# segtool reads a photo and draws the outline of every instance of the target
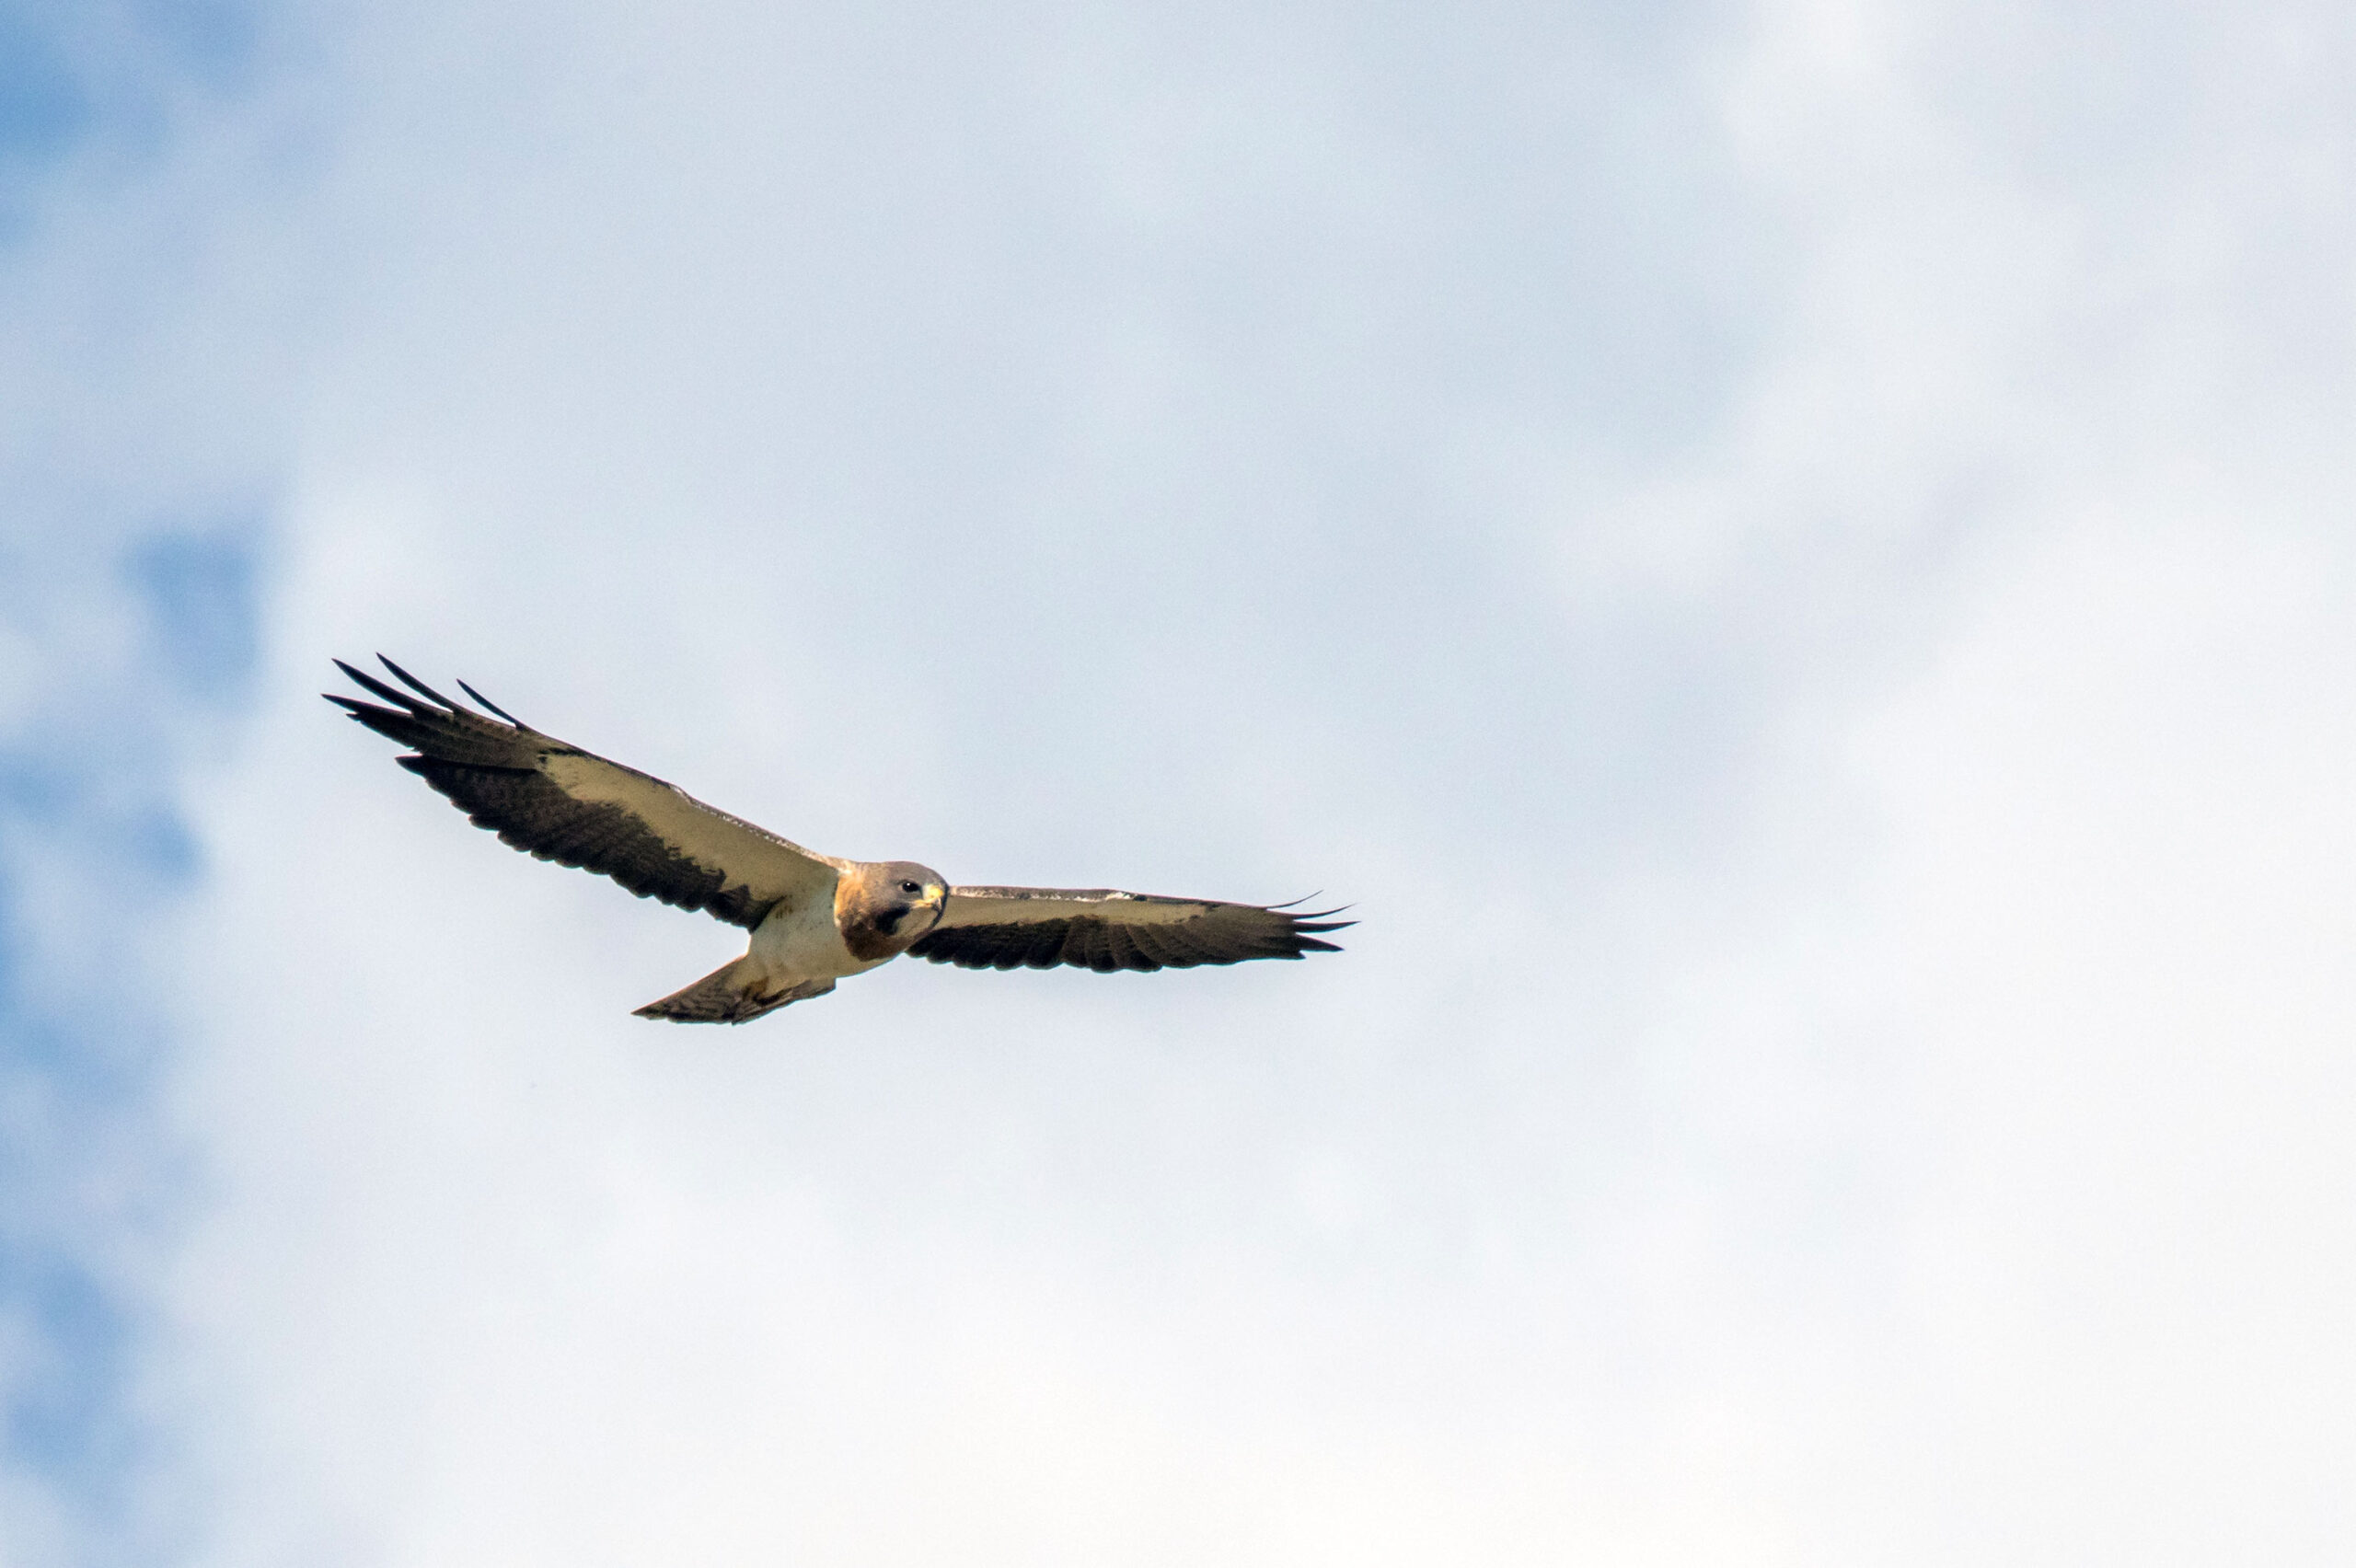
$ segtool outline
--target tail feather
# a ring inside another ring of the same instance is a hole
[[[796,1001],[825,994],[834,989],[834,980],[812,980],[774,990],[767,989],[762,969],[741,957],[674,994],[635,1010],[634,1016],[686,1023],[745,1023]]]

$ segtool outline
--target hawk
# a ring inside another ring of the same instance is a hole
[[[744,928],[751,934],[747,953],[635,1014],[678,1022],[741,1023],[834,989],[837,982],[907,953],[966,968],[1083,966],[1099,972],[1158,970],[1340,951],[1320,936],[1354,924],[1324,912],[1098,890],[949,885],[939,872],[911,861],[857,861],[817,853],[707,805],[664,781],[532,730],[459,681],[482,713],[444,698],[379,654],[406,694],[337,659],[338,669],[388,707],[324,693],[357,721],[412,750],[396,760],[507,844],[546,860],[602,873],[633,893]]]

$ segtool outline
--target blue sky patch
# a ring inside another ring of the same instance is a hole
[[[260,31],[258,8],[223,0],[134,0],[119,6],[0,0],[0,244],[22,240],[47,188],[78,152],[111,145],[133,162],[156,156],[170,144],[168,107],[176,95],[191,85],[214,96],[227,96],[248,85]]]
[[[128,937],[117,928],[87,928],[127,904],[166,907],[202,875],[202,856],[176,800],[188,745],[222,722],[249,687],[258,642],[256,544],[264,521],[257,514],[195,526],[168,521],[129,531],[95,526],[87,551],[40,554],[58,602],[85,600],[95,586],[132,615],[136,630],[115,668],[54,667],[35,709],[0,741],[0,1342],[19,1347],[0,1368],[0,1465],[43,1490],[69,1519],[78,1562],[148,1562],[156,1523],[141,1494],[156,1436],[133,1406],[144,1311],[134,1260],[168,1242],[177,1152],[152,1118],[148,1084],[171,1044],[126,965],[108,969],[105,994],[63,995],[56,978],[31,968],[39,952],[82,951]],[[44,585],[20,582],[19,605],[40,603]]]
[[[256,576],[252,548],[246,538],[225,531],[167,535],[145,541],[130,555],[125,574],[145,605],[156,661],[179,688],[194,696],[221,696],[242,683],[251,672],[257,652]]]
[[[44,160],[57,156],[89,127],[95,110],[53,30],[40,27],[22,7],[0,5],[0,170],[26,161]]]

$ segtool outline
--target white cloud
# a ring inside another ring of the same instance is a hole
[[[309,381],[262,704],[248,747],[201,804],[219,878],[181,980],[194,1050],[174,1103],[210,1154],[212,1211],[171,1284],[186,1355],[168,1389],[220,1504],[212,1557],[491,1561],[1944,1561],[2333,1555],[2350,1237],[2333,1208],[2347,1021],[2339,486],[2346,378],[2303,340],[2346,301],[2345,120],[2324,45],[2211,52],[2197,17],[2166,17],[2125,57],[2174,97],[2039,75],[2033,18],[1904,8],[1760,12],[1700,37],[1110,20],[577,9],[357,20],[349,119],[317,213],[341,326]],[[886,972],[756,1029],[700,1037],[624,1016],[719,959],[728,935],[494,850],[309,696],[329,655],[375,647],[830,849],[919,854],[955,874],[1283,896],[1323,881],[1368,916],[1342,959],[1152,980]]]

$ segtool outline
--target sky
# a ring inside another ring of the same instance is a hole
[[[2356,668],[2356,29],[2344,7],[1816,3],[1398,6],[451,4],[0,3],[0,1564],[1801,1563],[2342,1562],[2356,1547],[2356,1269],[2351,670]],[[502,850],[317,697],[375,650],[822,850],[929,863],[958,880],[1351,904],[1343,955],[1156,976],[887,969],[744,1030],[677,1031],[628,1016],[731,956],[733,932]]]

